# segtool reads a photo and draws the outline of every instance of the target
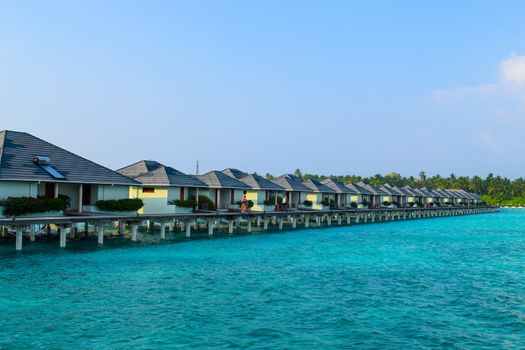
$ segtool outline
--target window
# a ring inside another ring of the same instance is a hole
[[[142,189],[142,193],[154,193],[155,191],[155,189],[151,187],[143,187]]]

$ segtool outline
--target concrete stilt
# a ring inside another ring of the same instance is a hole
[[[350,225],[351,223],[351,216],[350,215],[346,215],[346,219],[347,225]]]
[[[331,215],[328,215],[327,220],[327,225],[330,226],[331,226],[332,219]]]
[[[248,218],[247,225],[247,232],[251,233],[252,231],[252,219],[250,218]]]
[[[131,228],[132,228],[131,236],[131,240],[134,241],[138,240],[137,239],[137,235],[138,225],[136,224],[132,224]]]
[[[234,221],[230,219],[228,221],[228,232],[230,235],[233,234],[234,226]]]
[[[17,251],[21,251],[22,249],[23,235],[23,231],[21,226],[17,226],[16,229],[16,237],[15,248]]]
[[[75,239],[76,237],[76,231],[77,229],[76,224],[72,224],[71,226],[70,233],[70,239]]]
[[[291,217],[292,228],[295,229],[297,226],[297,218],[295,217]]]
[[[263,221],[263,229],[266,231],[268,229],[268,225],[270,220],[269,218],[265,218]]]
[[[305,223],[304,221],[305,227],[305,228],[309,228],[310,221],[310,217],[311,216],[307,215],[305,217]]]
[[[161,223],[160,232],[160,239],[164,240],[166,237],[166,228],[167,224],[165,223]]]
[[[66,246],[66,232],[64,228],[62,226],[60,229],[60,248],[65,248]]]
[[[260,227],[261,225],[261,221],[262,221],[260,216],[258,216],[257,219],[257,227]]]
[[[102,245],[104,241],[104,227],[101,223],[98,227],[98,244]]]
[[[340,214],[338,214],[337,217],[338,221],[338,225],[341,225],[342,223],[342,218]]]
[[[35,225],[30,225],[30,241],[33,242],[35,241],[35,233],[36,229]]]
[[[214,223],[210,221],[209,223],[208,221],[208,234],[209,236],[213,236],[214,227]]]
[[[282,217],[280,217],[278,221],[279,221],[279,230],[282,230],[283,228],[283,221],[284,221]]]
[[[316,217],[316,221],[317,227],[320,227],[321,225],[321,217],[317,216]]]
[[[186,224],[186,234],[185,234],[187,238],[190,238],[191,236],[191,224],[192,223],[188,222]]]

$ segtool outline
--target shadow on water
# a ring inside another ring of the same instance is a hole
[[[160,231],[158,230],[137,233],[137,242],[131,241],[129,234],[121,235],[108,235],[104,237],[104,244],[100,246],[97,242],[97,237],[92,234],[88,236],[81,234],[75,239],[68,238],[66,248],[59,248],[59,236],[56,234],[37,236],[35,242],[30,242],[28,238],[24,236],[23,250],[18,252],[15,249],[15,239],[12,235],[0,239],[0,258],[11,257],[19,255],[44,254],[68,254],[88,253],[103,250],[118,249],[125,249],[142,247],[156,245],[164,245],[179,244],[220,239],[228,239],[243,238],[261,235],[275,235],[302,231],[306,230],[303,228],[284,228],[280,230],[277,228],[270,228],[265,231],[255,229],[250,233],[246,231],[239,231],[229,235],[227,229],[216,229],[213,235],[209,236],[207,230],[192,231],[190,238],[186,237],[184,232],[166,232],[166,239],[160,239]],[[339,228],[342,226],[321,226],[321,227],[306,229],[308,231]]]

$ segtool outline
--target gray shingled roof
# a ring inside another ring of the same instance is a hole
[[[279,177],[284,177],[292,179],[299,182],[302,182],[302,179],[299,177],[293,174],[284,174]]]
[[[399,195],[405,196],[409,196],[412,194],[410,194],[404,190],[404,189],[397,186],[392,186],[393,189],[399,193]]]
[[[412,189],[416,196],[422,197],[426,197],[426,194],[419,189],[418,188],[414,188]]]
[[[389,188],[394,194],[392,195],[401,196],[406,196],[407,194],[398,187],[397,186],[393,186],[387,183],[386,185],[385,183],[385,187]]]
[[[358,192],[353,191],[342,183],[336,180],[330,179],[326,179],[322,181],[321,182],[321,183],[331,188],[337,192],[338,193],[358,194],[356,193]]]
[[[196,175],[196,178],[204,183],[211,188],[223,188],[244,189],[249,189],[250,187],[244,183],[232,177],[227,175],[220,171],[211,171],[207,173],[202,175]]]
[[[402,189],[406,192],[408,196],[418,196],[418,195],[414,190],[414,189],[407,185],[408,186],[404,186]]]
[[[144,174],[135,177],[135,180],[138,181],[144,185],[154,185],[169,186],[186,187],[207,188],[208,186],[204,183],[197,179],[191,176],[185,174],[171,167],[167,167],[159,163],[160,166],[153,170]]]
[[[326,193],[335,193],[337,192],[333,189],[317,181],[309,179],[302,182],[305,186],[311,189],[311,190],[315,192]]]
[[[290,191],[311,192],[311,190],[299,181],[298,181],[293,178],[295,176],[288,176],[291,174],[287,174],[280,176],[270,181],[284,188],[285,190]]]
[[[91,184],[134,185],[138,185],[137,182],[119,173],[77,155],[27,133],[6,130],[0,132],[0,180],[58,182],[63,182]],[[54,177],[33,162],[34,156],[44,156],[50,158],[50,166],[63,175],[66,179],[59,179]]]
[[[386,193],[377,187],[374,186],[370,184],[367,184],[363,182],[359,182],[357,185],[368,190],[371,194],[376,195],[384,195],[388,193]]]
[[[252,174],[248,174],[239,180],[254,189],[267,190],[283,191],[286,190],[282,187],[258,175]]]
[[[349,183],[344,185],[357,194],[366,195],[372,195],[373,193],[369,190],[364,187],[362,187],[355,183]]]
[[[242,178],[249,174],[240,170],[232,168],[227,168],[223,170],[222,171],[222,172],[231,177],[233,177],[240,180]]]
[[[436,192],[443,198],[449,198],[450,196],[447,192],[441,189],[437,189],[433,191]]]
[[[391,188],[385,185],[381,185],[380,187],[379,185],[379,189],[388,195],[395,196],[396,196],[399,194]]]
[[[147,160],[142,160],[137,162],[117,170],[116,171],[123,175],[131,178],[135,178],[139,176],[147,173],[157,169],[163,166],[163,165],[155,161]]]
[[[422,194],[426,197],[433,197],[432,193],[426,188],[424,187],[419,189],[419,192],[424,193]]]

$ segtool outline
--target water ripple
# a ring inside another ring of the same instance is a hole
[[[0,245],[0,348],[11,349],[43,348],[64,349],[131,349],[211,348],[228,349],[434,349],[525,349],[525,212],[508,210],[497,214],[389,223],[238,237],[152,245],[114,245],[98,250],[75,245],[63,251],[45,243],[28,254],[11,254],[12,246]]]

